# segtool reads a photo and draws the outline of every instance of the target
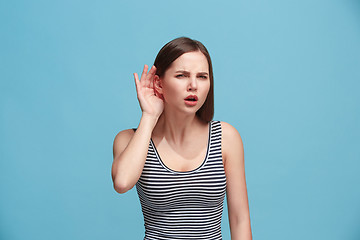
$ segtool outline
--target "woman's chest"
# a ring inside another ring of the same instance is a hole
[[[226,190],[226,178],[224,172],[220,169],[217,171],[212,171],[200,173],[188,174],[187,176],[174,174],[168,174],[164,172],[160,172],[154,169],[147,172],[142,175],[137,184],[138,192],[144,202],[146,202],[146,205],[154,210],[161,211],[168,211],[172,209],[192,208],[203,208],[214,207],[222,205]]]
[[[200,166],[192,170],[183,172],[175,171],[169,168],[162,163],[155,149],[151,143],[148,154],[142,174],[137,184],[138,193],[143,205],[148,206],[154,210],[163,211],[167,209],[180,208],[212,206],[213,207],[221,205],[226,191],[226,179],[225,172],[222,161],[221,151],[217,148],[209,148],[205,158]]]
[[[196,169],[202,165],[206,158],[208,151],[208,146],[206,142],[194,142],[192,145],[191,143],[181,147],[176,147],[172,146],[165,141],[159,144],[156,148],[157,153],[160,161],[168,168],[175,171],[182,172],[187,172]]]

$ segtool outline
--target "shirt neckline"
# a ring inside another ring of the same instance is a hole
[[[170,172],[178,174],[186,174],[195,172],[199,170],[204,166],[207,161],[209,153],[211,142],[211,135],[212,125],[213,121],[210,121],[208,125],[208,139],[206,155],[205,155],[204,159],[200,165],[194,169],[187,171],[180,171],[174,170],[166,166],[164,162],[162,160],[152,139],[153,138],[150,138],[150,142],[160,163],[163,167],[164,168]]]

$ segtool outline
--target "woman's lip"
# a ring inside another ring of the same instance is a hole
[[[197,103],[197,101],[193,101],[187,100],[185,98],[185,104],[189,106],[195,106]]]
[[[190,99],[194,99],[196,102],[198,99],[199,98],[195,95],[190,95],[186,97],[185,100]]]

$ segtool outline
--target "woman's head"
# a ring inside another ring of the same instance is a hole
[[[214,104],[213,81],[213,72],[211,59],[209,54],[205,46],[201,42],[184,37],[180,37],[173,40],[164,45],[158,54],[153,65],[157,68],[156,73],[161,79],[165,73],[170,67],[173,62],[185,53],[200,51],[206,57],[208,64],[210,87],[206,99],[204,103],[201,107],[196,113],[199,118],[207,122],[211,121],[213,117],[214,111]]]

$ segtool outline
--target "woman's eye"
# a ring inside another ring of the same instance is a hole
[[[178,78],[181,78],[185,76],[186,75],[180,74],[175,76]]]
[[[198,76],[203,79],[207,79],[207,76]]]

